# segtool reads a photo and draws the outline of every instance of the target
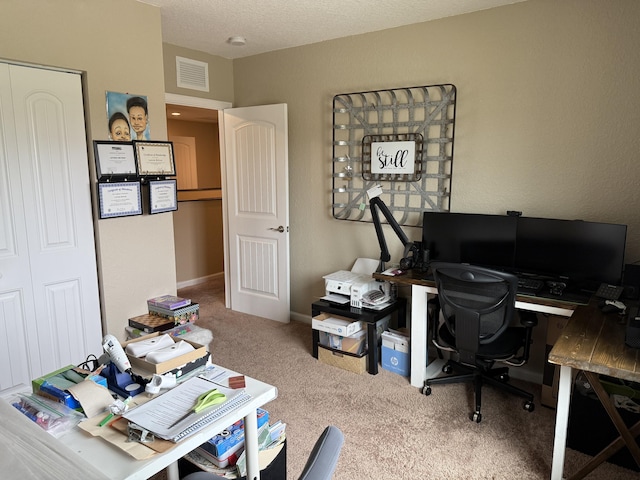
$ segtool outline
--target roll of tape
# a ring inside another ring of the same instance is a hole
[[[159,383],[157,386],[153,381],[148,383],[145,387],[145,392],[152,395],[157,394],[159,393],[161,389]]]
[[[171,388],[175,387],[177,383],[176,376],[172,374],[166,374],[161,376],[160,375],[161,381],[161,385],[160,383],[161,388]]]

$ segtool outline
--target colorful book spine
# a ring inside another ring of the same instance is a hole
[[[147,301],[149,308],[150,306],[164,308],[170,310],[175,310],[179,308],[187,306],[191,304],[191,300],[171,295],[162,296],[150,299]]]

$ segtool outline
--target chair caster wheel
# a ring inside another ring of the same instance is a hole
[[[533,412],[535,408],[535,404],[534,403],[530,401],[526,401],[523,406],[524,410],[528,411],[529,412]]]
[[[442,368],[442,372],[446,374],[451,374],[453,370],[452,366],[448,364],[445,364]]]
[[[480,412],[476,411],[470,417],[471,420],[477,423],[480,423],[482,419],[482,415]]]
[[[422,393],[426,396],[427,396],[431,395],[432,391],[431,387],[427,385],[423,387]]]

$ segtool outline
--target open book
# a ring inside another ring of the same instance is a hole
[[[147,402],[124,414],[123,417],[137,425],[153,433],[160,438],[176,442],[185,438],[212,422],[237,408],[251,399],[251,396],[242,389],[232,389],[224,387],[198,376],[190,379],[161,395]],[[192,414],[175,425],[172,425],[193,408],[199,396],[215,388],[226,395],[226,400],[222,403]]]

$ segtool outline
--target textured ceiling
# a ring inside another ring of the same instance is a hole
[[[354,35],[422,22],[520,2],[526,0],[138,0],[161,7],[163,42],[200,51],[230,59],[237,58]],[[246,37],[246,45],[238,47],[227,44],[227,38],[238,35]]]

